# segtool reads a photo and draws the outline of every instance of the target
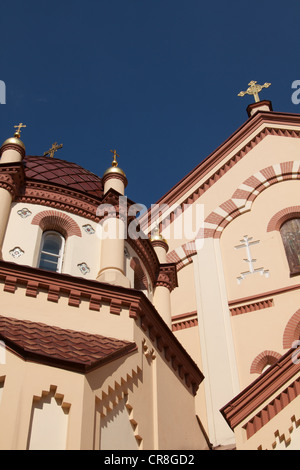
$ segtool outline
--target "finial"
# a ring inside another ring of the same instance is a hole
[[[253,95],[256,103],[260,101],[258,93],[262,91],[263,88],[267,88],[272,84],[270,83],[266,83],[263,85],[258,85],[256,81],[252,81],[248,84],[249,86],[249,87],[246,91],[242,91],[237,95],[242,97],[246,94]]]
[[[63,144],[58,145],[56,141],[55,143],[53,143],[51,148],[48,151],[44,152],[43,156],[45,156],[49,155],[50,158],[52,158],[54,157],[54,153],[59,149],[63,147]]]
[[[22,123],[20,123],[17,125],[13,127],[17,129],[14,135],[14,137],[20,138],[21,128],[24,127],[24,128],[27,126]]]
[[[116,167],[118,166],[117,157],[121,157],[117,154],[116,150],[110,150],[114,155],[112,163],[112,167]]]

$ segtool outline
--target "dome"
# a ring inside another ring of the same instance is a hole
[[[57,185],[63,186],[73,190],[84,192],[86,194],[100,198],[103,196],[103,186],[101,178],[87,170],[76,164],[62,160],[48,157],[38,156],[26,156],[23,161],[26,178]]]

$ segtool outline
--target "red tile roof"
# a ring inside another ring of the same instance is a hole
[[[65,186],[71,189],[78,190],[100,198],[103,196],[103,186],[101,178],[76,164],[62,160],[48,157],[36,156],[26,156],[23,161],[24,164],[25,174],[27,178]]]
[[[0,337],[8,348],[20,355],[26,360],[42,363],[46,363],[50,365],[80,372],[86,372],[102,365],[135,350],[136,346],[135,343],[120,340],[99,335],[59,328],[45,324],[0,316]]]

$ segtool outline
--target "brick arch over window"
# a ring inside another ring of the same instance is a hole
[[[284,332],[283,339],[283,346],[285,349],[289,349],[293,347],[292,346],[293,342],[300,339],[300,308],[291,318],[287,324]]]
[[[300,206],[293,206],[281,210],[274,215],[269,222],[267,228],[267,232],[270,232],[275,230],[279,231],[282,225],[289,220],[295,218],[300,218]]]
[[[230,222],[240,215],[251,210],[253,202],[260,193],[272,185],[287,180],[300,180],[300,161],[289,161],[264,168],[255,174],[246,179],[236,190],[228,200],[223,203],[207,216],[204,222],[204,226],[199,235],[203,238],[220,238],[223,230]]]
[[[32,221],[32,225],[37,225],[44,231],[52,230],[60,233],[66,238],[71,236],[75,236],[82,237],[80,228],[76,222],[72,218],[66,214],[52,210],[48,210],[39,213],[35,215]]]
[[[252,374],[256,373],[261,374],[264,368],[268,365],[272,365],[278,361],[281,356],[279,353],[273,351],[267,350],[258,355],[253,361],[250,369],[250,373]]]

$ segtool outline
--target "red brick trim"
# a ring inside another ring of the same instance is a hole
[[[265,424],[269,421],[288,404],[288,400],[295,399],[295,392],[299,395],[300,387],[299,379],[300,369],[300,363],[297,361],[293,362],[293,356],[299,354],[299,350],[292,348],[285,354],[272,366],[262,374],[244,390],[223,407],[220,411],[231,428],[234,429],[260,406],[265,407],[254,416],[249,422],[250,423],[248,429],[246,424],[248,438],[256,432]],[[280,389],[293,378],[295,379],[293,383],[287,387],[284,391],[271,401],[269,400]]]
[[[197,253],[195,240],[184,244],[176,249],[172,250],[171,252],[167,254],[167,262],[170,263],[176,263],[177,272],[183,268],[187,265],[193,262],[193,261],[192,257]]]
[[[286,350],[292,347],[293,342],[300,339],[300,308],[290,319],[287,324],[284,332],[283,339],[283,346]]]
[[[282,225],[287,221],[294,218],[300,218],[300,206],[293,206],[281,210],[274,215],[269,222],[267,228],[267,232],[270,232],[275,230],[279,231]]]
[[[66,238],[74,235],[80,237],[82,236],[80,228],[76,222],[72,218],[66,214],[52,210],[47,210],[38,213],[34,217],[31,223],[34,225],[38,225],[43,231],[52,230],[60,232]]]
[[[109,305],[111,314],[119,314],[122,308],[129,308],[129,317],[135,320],[155,345],[157,349],[166,360],[170,366],[194,396],[204,378],[202,373],[183,347],[159,315],[150,301],[144,294],[136,290],[100,283],[96,281],[79,278],[64,274],[47,272],[34,268],[0,260],[0,281],[4,286],[5,290],[13,295],[17,288],[23,288],[25,292],[31,293],[48,292],[48,301],[59,302],[61,297],[68,298],[69,305],[74,308],[80,308],[81,304],[88,302],[90,310],[100,311],[102,304]]]
[[[267,350],[258,355],[254,360],[251,365],[250,372],[251,374],[258,373],[256,374],[261,374],[264,368],[268,365],[272,365],[280,359],[281,355],[278,353],[273,351]]]

